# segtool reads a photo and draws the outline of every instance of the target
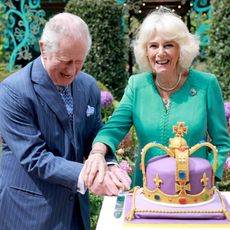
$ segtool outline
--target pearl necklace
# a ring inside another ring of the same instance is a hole
[[[156,76],[156,81],[155,81],[157,86],[162,90],[168,92],[173,90],[178,86],[181,81],[181,72],[178,78],[178,80],[174,86],[170,88],[168,88],[161,86],[157,79],[157,78]]]

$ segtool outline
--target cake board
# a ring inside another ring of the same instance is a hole
[[[124,227],[144,227],[148,228],[160,227],[176,227],[181,228],[185,227],[198,228],[230,228],[230,222],[227,218],[221,219],[210,219],[210,217],[204,216],[205,219],[199,218],[192,218],[191,216],[187,219],[181,216],[177,219],[174,214],[174,218],[170,218],[170,216],[164,216],[164,214],[158,214],[154,215],[152,212],[149,217],[147,214],[148,219],[133,218],[130,222],[125,218],[124,223]],[[200,206],[201,210],[205,208],[209,210],[215,209],[216,204],[219,204],[218,196],[216,195],[212,201],[202,206]],[[125,201],[124,218],[129,213],[131,209],[132,199],[132,195],[127,195]],[[155,204],[150,206],[155,210],[170,210],[175,209],[162,205]],[[149,206],[148,202],[143,196],[141,199],[141,206],[145,208]],[[222,194],[222,197],[228,211],[230,211],[230,206],[228,202]],[[197,211],[197,207],[189,208],[190,209],[196,209]],[[137,213],[136,217],[138,217],[138,211]],[[189,209],[186,206],[185,209]],[[217,213],[218,216],[214,218],[219,218]]]

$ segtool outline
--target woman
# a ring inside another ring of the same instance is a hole
[[[184,122],[188,127],[188,134],[184,136],[187,142],[190,147],[202,141],[206,141],[209,135],[211,142],[218,148],[218,165],[215,177],[221,179],[224,167],[223,166],[230,148],[230,143],[224,110],[224,105],[220,87],[216,78],[214,75],[194,70],[190,68],[192,62],[199,52],[199,45],[195,36],[190,33],[182,20],[176,15],[167,9],[161,8],[160,10],[152,13],[146,17],[141,26],[134,44],[134,52],[137,63],[144,72],[130,77],[129,82],[119,106],[108,122],[102,129],[95,138],[92,153],[106,153],[109,149],[115,154],[117,146],[129,130],[133,124],[135,128],[139,142],[140,150],[148,143],[153,141],[168,146],[169,138],[174,136],[172,128],[179,121]],[[85,180],[87,184],[91,180],[96,169],[97,165],[93,160],[96,156],[93,154],[87,163],[87,168],[85,171]],[[142,186],[142,174],[139,166],[141,158],[140,153],[137,159],[133,177],[133,186],[138,185]],[[212,162],[213,154],[208,154],[204,147],[192,155],[208,159]],[[149,157],[166,154],[159,150],[151,153]]]

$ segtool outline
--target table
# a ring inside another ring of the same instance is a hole
[[[143,227],[130,227],[128,226],[124,227],[123,225],[124,215],[124,211],[123,214],[120,218],[116,219],[113,215],[114,210],[116,201],[116,197],[113,197],[105,196],[103,202],[96,230],[142,230],[151,229],[149,228],[156,230],[164,230],[169,229],[169,227],[158,226],[150,227],[147,226]],[[177,225],[172,227],[170,226],[170,229],[189,230],[194,229],[194,226],[189,226],[185,225],[184,227],[180,226],[179,229]],[[225,196],[229,203],[230,203],[230,192],[222,192],[223,196],[224,194]],[[196,227],[195,230],[204,230],[204,227]],[[213,227],[210,229],[215,230],[219,230],[220,228]],[[207,228],[205,226],[205,229],[211,228],[210,227],[210,226]]]

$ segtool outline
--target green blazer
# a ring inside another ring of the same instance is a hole
[[[101,142],[107,144],[115,154],[116,148],[127,133],[133,124],[135,128],[139,142],[139,152],[144,146],[150,142],[156,142],[168,146],[170,138],[175,136],[172,129],[173,125],[177,125],[177,121],[184,122],[188,128],[188,134],[185,134],[184,137],[190,147],[200,142],[207,140],[207,135],[211,136],[211,143],[217,147],[218,151],[218,163],[216,175],[221,180],[226,159],[230,150],[230,139],[227,130],[227,124],[224,109],[224,104],[220,88],[217,80],[215,76],[210,74],[190,69],[188,77],[182,88],[171,95],[169,109],[167,111],[160,95],[159,94],[154,82],[152,73],[144,73],[131,76],[122,99],[119,106],[95,138],[94,142]],[[140,168],[141,157],[139,153],[133,175],[133,186],[138,185],[142,186],[142,174]],[[207,148],[202,148],[191,156],[197,156],[208,159],[211,163],[213,159],[213,154],[208,154]],[[151,157],[166,154],[162,151],[157,149],[153,150],[151,149],[147,160]]]

